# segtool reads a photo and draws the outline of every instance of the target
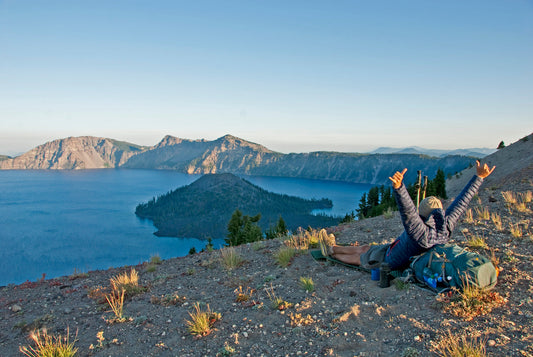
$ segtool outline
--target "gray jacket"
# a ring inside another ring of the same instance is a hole
[[[408,266],[411,258],[424,252],[435,245],[447,243],[460,217],[466,210],[471,200],[479,189],[483,181],[479,176],[475,175],[446,210],[438,209],[433,210],[428,218],[424,220],[419,214],[403,183],[400,188],[393,190],[394,194],[405,230],[388,248],[385,255],[385,260],[393,270],[402,269]]]

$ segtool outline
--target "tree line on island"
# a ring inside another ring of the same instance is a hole
[[[191,184],[177,189],[138,205],[135,212],[137,216],[152,220],[158,230],[155,234],[159,236],[207,238],[219,238],[226,235],[228,224],[233,215],[238,215],[236,209],[240,212],[240,219],[247,236],[259,230],[250,225],[255,224],[268,235],[271,228],[277,226],[281,215],[288,230],[295,230],[299,227],[324,227],[338,224],[339,218],[325,215],[314,215],[310,213],[316,209],[332,208],[332,201],[326,198],[318,199],[305,199],[298,197],[269,192],[247,181],[232,174],[210,174],[203,176]],[[247,243],[251,239],[246,238]]]

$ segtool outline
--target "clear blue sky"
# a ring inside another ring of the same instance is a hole
[[[70,136],[93,135],[153,146],[166,134],[192,139],[214,139],[229,133],[282,152],[304,152],[318,150],[367,151],[380,146],[419,146],[433,148],[495,147],[501,139],[510,144],[533,131],[533,0],[360,1],[265,0],[225,1],[46,0],[0,0],[0,154],[14,154],[26,151],[49,140]]]

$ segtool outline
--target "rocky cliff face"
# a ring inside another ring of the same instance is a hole
[[[405,178],[406,182],[413,182],[417,175],[417,170],[421,170],[424,175],[433,178],[439,168],[450,174],[460,171],[474,162],[474,158],[458,156],[438,158],[421,155],[397,154],[357,154],[322,152],[284,155],[268,163],[251,169],[248,174],[259,175],[295,177],[351,182],[357,183],[388,184],[388,178],[396,171],[400,171],[404,168],[408,168]]]
[[[120,166],[124,163],[131,157],[143,149],[138,146],[110,139],[85,136],[83,137],[72,137],[64,139],[55,140],[39,146],[22,155],[15,158],[0,161],[0,169],[81,169],[112,168]]]
[[[388,184],[388,178],[394,171],[409,168],[405,179],[409,182],[413,182],[419,169],[432,179],[440,167],[448,174],[454,174],[462,170],[475,162],[474,158],[462,156],[432,157],[419,154],[355,154],[331,152],[320,152],[297,154],[284,154],[272,151],[259,144],[252,143],[230,135],[226,135],[214,141],[198,140],[190,140],[167,136],[155,146],[146,148],[110,139],[91,137],[78,137],[56,140],[40,146],[16,158],[0,161],[0,169],[75,169],[110,168],[169,169],[191,174],[226,173],[333,180],[359,183]]]

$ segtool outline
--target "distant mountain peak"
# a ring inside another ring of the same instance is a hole
[[[241,186],[255,187],[254,185],[243,179],[231,173],[217,173],[213,174],[205,174],[197,180],[189,185],[195,188],[200,188],[204,190],[212,190],[218,187],[223,186],[235,188]]]
[[[230,134],[227,134],[219,138],[219,140],[238,141],[236,140],[242,141],[246,141],[240,138]]]
[[[15,158],[0,161],[0,169],[85,169],[118,167],[123,164],[130,158],[143,150],[143,147],[129,143],[101,137],[88,136],[84,136],[72,137],[57,139],[38,146],[35,148]]]
[[[477,148],[455,149],[451,150],[437,149],[429,149],[416,146],[412,146],[403,148],[385,147],[381,147],[369,153],[374,154],[419,154],[431,156],[436,157],[442,157],[454,155],[469,156],[471,157],[482,158],[495,152],[497,149],[483,148]]]
[[[178,145],[185,142],[205,142],[205,139],[201,139],[195,140],[185,139],[177,137],[170,135],[166,135],[157,145],[152,147],[156,149],[168,146]]]
[[[215,140],[215,143],[221,144],[223,149],[224,148],[234,149],[238,147],[246,147],[259,151],[257,152],[262,152],[273,153],[273,151],[260,144],[254,143],[238,137],[234,136],[230,134],[227,134]]]

